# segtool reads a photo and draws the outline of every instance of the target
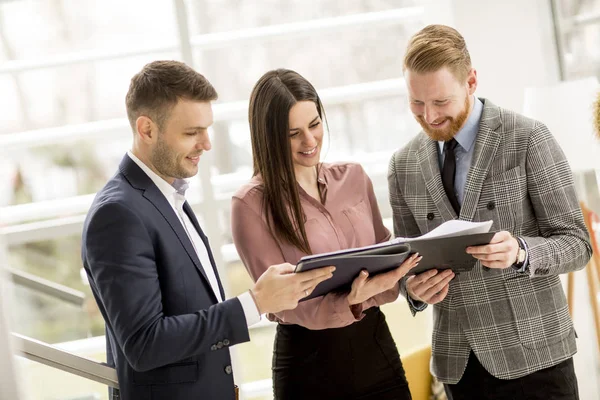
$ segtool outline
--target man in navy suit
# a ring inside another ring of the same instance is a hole
[[[184,196],[187,183],[184,179],[196,175],[202,153],[211,149],[208,130],[213,121],[211,102],[217,98],[217,92],[204,77],[183,63],[172,61],[157,61],[147,65],[132,78],[126,100],[127,113],[134,135],[132,149],[123,158],[116,174],[97,195],[86,218],[83,232],[82,257],[92,290],[106,323],[107,359],[109,365],[116,367],[121,392],[113,389],[112,398],[124,400],[193,399],[233,399],[235,395],[229,347],[249,340],[248,326],[259,321],[261,313],[272,313],[295,308],[299,300],[309,294],[317,284],[331,276],[331,267],[299,274],[293,274],[294,265],[286,264],[271,266],[249,291],[235,298],[226,300],[208,241]]]

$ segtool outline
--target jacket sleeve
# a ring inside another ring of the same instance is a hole
[[[97,207],[90,214],[83,237],[84,261],[97,300],[106,320],[127,360],[134,370],[146,371],[176,362],[186,358],[210,351],[211,345],[227,338],[232,345],[248,341],[249,335],[242,307],[237,298],[224,301],[207,309],[188,314],[169,316],[163,315],[161,281],[157,268],[154,241],[159,239],[153,237],[138,214],[122,203],[108,202]]]
[[[530,276],[556,275],[582,269],[590,259],[592,250],[576,192],[570,167],[562,150],[545,125],[539,123],[534,128],[529,139],[526,160],[526,168],[528,191],[535,213],[539,229],[539,235],[535,237],[523,237],[529,249],[529,270]]]

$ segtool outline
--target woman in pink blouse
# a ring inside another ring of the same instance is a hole
[[[249,113],[254,165],[254,175],[250,182],[239,189],[232,199],[232,230],[234,242],[241,258],[254,280],[258,279],[270,265],[286,262],[296,264],[302,256],[374,244],[388,240],[391,234],[383,225],[371,181],[358,163],[320,163],[324,112],[318,94],[310,83],[294,71],[280,69],[266,73],[256,84],[251,95]],[[396,269],[371,278],[364,272],[355,279],[349,292],[329,294],[300,303],[295,310],[268,315],[269,319],[278,323],[274,346],[273,369],[274,394],[276,399],[411,399],[410,394],[398,352],[379,306],[394,301],[399,295],[398,281],[421,259],[414,255]]]

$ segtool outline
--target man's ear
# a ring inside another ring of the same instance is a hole
[[[149,117],[142,115],[137,118],[136,123],[136,137],[145,143],[152,143],[157,133],[156,125],[154,123]]]
[[[469,96],[474,94],[478,84],[477,73],[475,69],[473,68],[472,67],[468,74],[467,79],[467,86]]]

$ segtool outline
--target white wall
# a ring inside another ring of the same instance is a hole
[[[431,0],[428,10],[428,23],[443,23],[454,27],[465,37],[470,53],[473,65],[477,71],[479,79],[478,96],[488,98],[497,105],[522,112],[524,88],[530,86],[540,86],[553,84],[559,81],[558,61],[555,47],[550,4],[549,0]]]

